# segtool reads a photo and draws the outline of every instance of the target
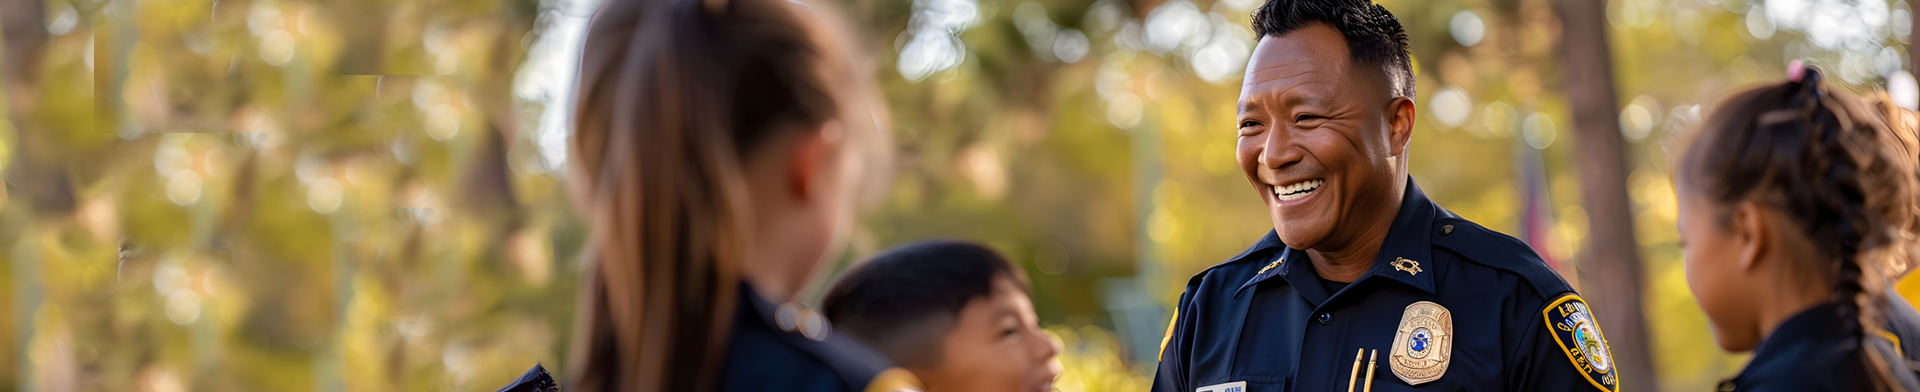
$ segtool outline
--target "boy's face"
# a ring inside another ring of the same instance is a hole
[[[1056,358],[1060,349],[1054,341],[1042,332],[1028,296],[1013,283],[1005,279],[996,279],[992,296],[970,300],[959,314],[954,326],[941,342],[942,356],[933,369],[913,369],[933,392],[999,391],[1022,391],[1051,392],[1053,380],[1064,370]]]

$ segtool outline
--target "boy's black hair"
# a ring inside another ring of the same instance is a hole
[[[928,240],[894,247],[847,271],[830,288],[823,301],[823,312],[839,331],[853,334],[871,344],[904,367],[933,366],[940,356],[940,342],[958,319],[959,313],[969,301],[991,297],[995,280],[1006,279],[1025,293],[1029,288],[1025,273],[992,249],[974,243],[949,240]]]
[[[1394,97],[1414,98],[1416,85],[1412,73],[1407,33],[1397,18],[1383,7],[1368,0],[1268,0],[1251,14],[1251,25],[1259,39],[1287,34],[1315,23],[1327,23],[1340,32],[1345,39],[1352,61],[1361,65],[1380,69],[1388,82]]]

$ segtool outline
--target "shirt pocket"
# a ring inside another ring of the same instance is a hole
[[[1385,374],[1376,373],[1370,391],[1375,392],[1422,392],[1445,391],[1474,391],[1499,390],[1499,387],[1487,388],[1470,388],[1458,382],[1462,380],[1449,380],[1444,377],[1440,379],[1416,385],[1409,385],[1390,372]],[[1364,380],[1359,380],[1354,388],[1354,392],[1360,392],[1366,389]]]

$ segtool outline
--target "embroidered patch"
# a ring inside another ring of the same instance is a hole
[[[1435,302],[1421,301],[1406,306],[1390,353],[1389,363],[1395,375],[1410,385],[1416,385],[1437,380],[1444,375],[1450,362],[1451,344],[1453,336],[1450,311]]]
[[[1550,332],[1575,367],[1580,370],[1587,379],[1600,389],[1611,392],[1618,392],[1618,379],[1605,337],[1584,300],[1576,294],[1568,294],[1551,303],[1542,311],[1544,320]]]

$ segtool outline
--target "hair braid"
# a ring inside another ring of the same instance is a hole
[[[1868,213],[1866,183],[1863,166],[1872,165],[1871,156],[1851,147],[1861,142],[1859,129],[1844,109],[1831,107],[1822,96],[1817,72],[1808,71],[1801,84],[1797,99],[1805,101],[1801,111],[1808,133],[1809,145],[1803,151],[1810,170],[1801,173],[1810,175],[1811,185],[1794,191],[1791,200],[1803,200],[1818,207],[1800,215],[1813,215],[1807,231],[1817,239],[1823,235],[1831,237],[1815,244],[1828,248],[1821,253],[1836,260],[1833,298],[1847,331],[1863,340],[1861,354],[1874,390],[1890,390],[1898,387],[1886,369],[1887,360],[1867,345],[1868,332],[1879,330],[1883,322],[1878,311],[1885,300],[1882,284],[1866,284],[1878,280],[1878,270],[1864,266],[1863,249],[1880,242],[1868,228],[1874,226],[1873,217]]]

